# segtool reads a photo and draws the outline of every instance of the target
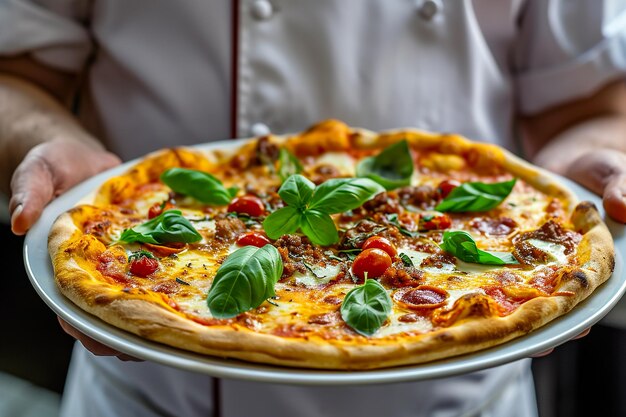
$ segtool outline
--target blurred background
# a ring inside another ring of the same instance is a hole
[[[0,315],[2,322],[2,335],[0,346],[0,417],[52,417],[58,414],[58,407],[73,344],[73,339],[63,332],[57,322],[56,316],[39,297],[31,285],[24,268],[22,250],[24,238],[12,235],[8,221],[8,208],[6,198],[0,194],[0,234],[5,262],[2,277],[2,301],[0,305]]]
[[[57,322],[56,316],[39,297],[31,285],[24,268],[22,251],[24,238],[12,235],[8,222],[7,199],[0,194],[0,239],[5,249],[5,273],[3,277],[3,294],[0,310],[3,326],[3,341],[0,345],[0,417],[53,417],[57,415],[72,347],[73,339],[62,331]],[[533,361],[533,370],[540,417],[626,416],[626,401],[623,390],[626,385],[626,331],[621,330],[617,315],[613,314],[594,327],[588,336],[567,343],[559,347],[551,354]]]

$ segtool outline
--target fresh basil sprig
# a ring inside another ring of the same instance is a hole
[[[217,205],[227,205],[237,193],[238,189],[237,187],[226,188],[219,179],[208,173],[202,171],[184,168],[177,167],[168,169],[160,175],[160,180],[177,193],[190,196],[199,201],[206,204]]]
[[[193,226],[190,221],[183,217],[180,210],[166,210],[156,217],[144,223],[123,231],[119,240],[128,243],[136,242],[156,244],[170,243],[174,242],[179,243],[191,243],[199,241],[203,238]]]
[[[343,212],[360,206],[366,201],[385,189],[368,178],[351,178],[331,179],[316,187],[311,181],[301,175],[296,174],[290,176],[282,185],[278,191],[279,195],[288,205],[272,213],[264,220],[263,225],[267,235],[272,239],[277,239],[283,235],[294,233],[299,229],[315,244],[325,246],[338,242],[338,233],[335,225],[330,215]]]
[[[219,268],[215,276],[207,297],[207,303],[212,315],[217,318],[230,318],[261,305],[266,299],[275,296],[275,284],[281,276],[283,271],[283,264],[279,251],[273,246],[268,244],[260,248],[253,246],[245,246],[232,253]]]
[[[414,169],[414,165],[407,140],[403,140],[389,146],[383,150],[376,156],[366,158],[359,162],[356,168],[356,176],[369,178],[380,184],[388,190],[395,189],[404,186],[410,185],[411,179]]]
[[[278,163],[278,174],[282,181],[285,181],[290,175],[302,173],[303,166],[299,159],[285,148],[281,148],[279,152]]]
[[[500,253],[484,251],[478,248],[475,241],[468,232],[462,231],[445,231],[443,237],[443,242],[440,246],[443,250],[450,253],[462,261],[466,262],[490,265],[498,265],[517,264],[518,262],[511,253]]]
[[[442,212],[476,212],[487,211],[498,206],[511,192],[515,184],[517,179],[515,178],[509,181],[496,183],[466,182],[453,189],[448,196],[435,207],[435,210]]]
[[[366,278],[365,283],[349,291],[342,303],[340,310],[343,320],[353,329],[360,334],[367,336],[373,335],[382,325],[388,317],[392,308],[392,301],[384,287],[376,280]]]

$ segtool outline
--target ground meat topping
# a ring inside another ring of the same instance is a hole
[[[542,225],[539,229],[532,231],[523,233],[517,237],[516,236],[515,243],[516,247],[518,242],[524,241],[530,239],[536,239],[563,245],[565,248],[565,254],[570,254],[581,239],[581,235],[563,228],[561,224],[551,219]]]
[[[427,185],[423,185],[419,186],[411,186],[400,188],[397,192],[402,205],[408,205],[420,208],[425,210],[433,208],[438,202],[440,198],[440,195],[437,189]]]
[[[392,195],[386,192],[383,192],[378,194],[373,198],[363,204],[363,208],[369,212],[384,213],[390,214],[393,213],[399,213],[402,209],[397,199]]]
[[[338,168],[332,165],[328,164],[321,164],[316,166],[309,178],[312,182],[318,185],[325,181],[329,179],[341,177],[341,173]]]
[[[305,264],[310,265],[316,265],[327,258],[322,249],[312,244],[307,237],[293,234],[294,235],[284,235],[274,242],[274,246],[278,249],[283,261],[283,270],[282,279],[289,277],[297,271],[303,273],[307,273],[307,268]]]
[[[396,262],[395,264],[385,270],[380,280],[383,285],[388,288],[397,288],[420,285],[423,281],[424,272],[413,267],[408,267],[401,263]]]
[[[546,263],[549,259],[549,255],[545,252],[536,247],[524,239],[523,241],[519,241],[514,245],[514,249],[512,253],[515,258],[523,265],[527,266],[531,266],[537,263]]]
[[[221,219],[216,220],[215,224],[216,228],[215,237],[219,240],[223,242],[228,242],[232,241],[238,237],[242,233],[246,231],[246,227],[243,221],[236,217],[229,216]]]
[[[339,245],[340,249],[349,249],[360,248],[369,237],[376,235],[386,230],[388,228],[372,221],[368,220],[362,220],[356,225],[345,232]]]
[[[278,159],[279,155],[279,146],[269,141],[269,136],[265,136],[260,138],[257,142],[256,152],[256,156],[254,162],[257,165],[267,165],[272,163]]]
[[[452,255],[446,252],[438,252],[426,258],[421,262],[420,267],[432,267],[441,269],[447,264],[452,266],[456,265],[456,258]]]

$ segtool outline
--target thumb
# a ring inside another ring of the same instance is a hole
[[[12,194],[9,204],[9,208],[11,215],[11,227],[13,232],[17,235],[23,235],[39,217],[43,209],[52,199],[54,195],[54,181],[52,177],[53,174],[45,161],[39,158],[27,158],[18,166],[13,175],[11,184]]]
[[[601,149],[583,155],[570,164],[566,172],[567,176],[597,194],[603,197],[603,205],[608,215],[618,221],[622,222],[626,222],[626,154],[613,150],[605,149]]]

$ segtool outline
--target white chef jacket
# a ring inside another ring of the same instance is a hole
[[[164,147],[260,134],[298,131],[321,119],[333,117],[354,125],[376,130],[403,126],[460,133],[472,139],[496,143],[516,151],[513,114],[533,114],[554,105],[592,93],[609,81],[623,76],[626,65],[626,4],[615,0],[191,0],[0,0],[0,55],[29,53],[41,62],[55,68],[85,75],[76,110],[83,124],[115,152],[127,159]],[[139,364],[92,356],[79,346],[75,350],[64,399],[64,416],[182,415],[187,416],[315,416],[535,416],[533,389],[528,360],[458,377],[413,383],[356,387],[303,387],[214,379],[147,362]]]

